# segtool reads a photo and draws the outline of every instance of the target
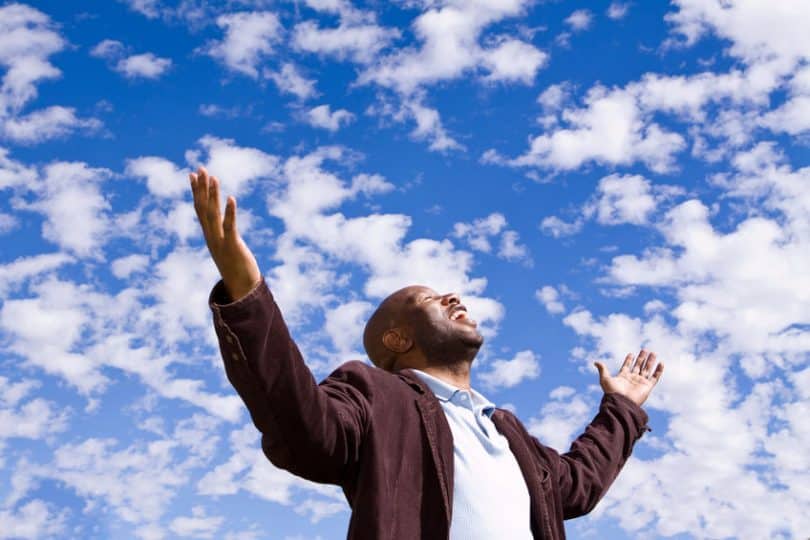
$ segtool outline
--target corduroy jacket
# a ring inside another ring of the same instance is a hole
[[[262,433],[262,451],[273,464],[311,481],[340,485],[352,510],[347,538],[354,540],[446,540],[449,536],[453,491],[453,436],[439,402],[426,385],[407,368],[393,374],[360,361],[347,362],[318,384],[303,360],[264,278],[247,296],[232,303],[221,280],[211,290],[209,301],[227,377],[243,400],[257,429]],[[616,477],[646,427],[647,415],[639,406],[619,394],[605,394],[594,419],[564,455],[539,443],[510,411],[498,409],[491,415],[496,428],[508,441],[524,477],[531,498],[530,527],[535,539],[557,540],[565,538],[563,520],[586,514],[596,505]],[[500,504],[509,504],[492,493],[492,511]]]

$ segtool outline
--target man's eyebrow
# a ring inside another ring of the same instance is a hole
[[[423,290],[417,290],[417,291],[408,295],[407,302],[410,303],[414,303],[422,297],[425,296],[430,296],[430,295],[429,291]]]

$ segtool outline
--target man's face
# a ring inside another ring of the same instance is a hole
[[[456,293],[440,294],[429,288],[421,286],[413,286],[403,289],[402,324],[410,329],[414,342],[429,359],[436,361],[454,361],[463,357],[471,360],[482,344],[483,337],[478,330],[476,322],[468,316],[467,310]]]

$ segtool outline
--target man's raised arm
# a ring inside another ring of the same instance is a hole
[[[573,442],[569,451],[561,455],[552,449],[542,445],[535,439],[538,449],[555,465],[559,486],[564,520],[588,514],[604,495],[629,457],[636,442],[648,428],[647,423],[648,417],[641,407],[661,377],[664,368],[663,363],[655,364],[656,354],[642,350],[634,360],[633,354],[627,354],[620,371],[613,377],[602,363],[596,363],[600,379],[600,384],[605,393],[600,404],[599,412],[583,433]]]
[[[201,167],[190,179],[195,208],[209,251],[223,279],[212,288],[209,300],[227,376],[245,403],[257,428],[262,434],[262,450],[274,464],[310,480],[339,484],[357,462],[366,424],[368,401],[357,388],[364,381],[352,381],[362,375],[358,370],[340,368],[319,387],[289,333],[280,311],[260,271],[255,258],[239,234],[236,225],[236,199],[228,196],[224,220],[220,214],[219,197],[219,182]]]

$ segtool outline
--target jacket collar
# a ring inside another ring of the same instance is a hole
[[[430,389],[418,376],[414,374],[412,368],[407,368],[397,371],[396,373],[400,378],[420,394],[429,394],[431,393]]]
[[[410,369],[409,371],[427,385],[441,403],[451,402],[458,392],[465,392],[466,391],[434,376],[424,371],[415,369]],[[495,408],[495,404],[473,388],[470,388],[469,393],[472,403],[473,410],[477,411],[482,410],[486,415],[491,416]]]

